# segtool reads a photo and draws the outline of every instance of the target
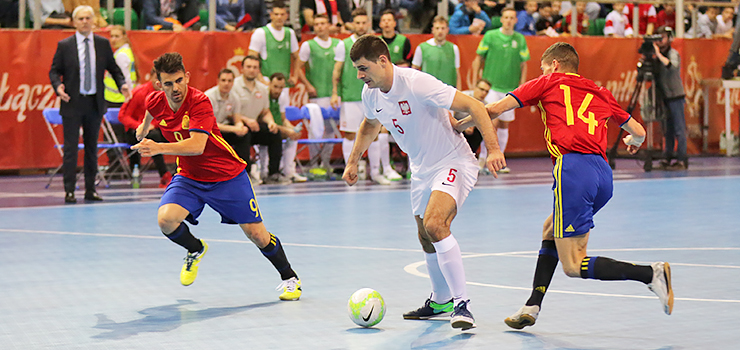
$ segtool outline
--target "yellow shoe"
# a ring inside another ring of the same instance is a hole
[[[202,258],[206,253],[208,249],[208,245],[202,240],[201,241],[203,248],[200,252],[192,253],[188,253],[185,259],[184,258],[185,262],[182,268],[180,277],[182,285],[187,286],[191,285],[195,280],[197,276],[198,266]]]
[[[283,281],[275,290],[283,290],[283,293],[279,297],[280,300],[292,301],[299,300],[302,293],[300,280],[295,277]]]

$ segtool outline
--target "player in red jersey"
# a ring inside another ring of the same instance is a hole
[[[546,220],[543,227],[543,239],[534,276],[533,290],[529,299],[519,311],[505,320],[506,324],[515,329],[520,329],[534,324],[539,313],[543,298],[560,259],[565,275],[587,279],[610,280],[632,280],[644,282],[659,298],[667,315],[672,312],[673,298],[669,263],[657,262],[647,265],[637,265],[597,256],[589,257],[586,250],[590,230],[594,227],[593,215],[606,204],[613,194],[612,172],[606,160],[607,134],[606,122],[611,118],[630,134],[624,140],[630,153],[635,154],[646,137],[644,128],[628,114],[622,110],[610,92],[577,74],[579,59],[576,50],[567,43],[559,42],[554,44],[543,53],[541,63],[543,75],[522,85],[502,99],[487,106],[489,114],[493,119],[503,112],[517,107],[538,106],[545,124],[545,139],[554,164],[554,199],[553,212]]]
[[[187,286],[193,283],[197,275],[198,265],[208,249],[208,245],[191,234],[185,220],[196,226],[198,218],[206,203],[222,216],[222,223],[239,225],[247,236],[279,272],[283,281],[278,288],[283,290],[280,300],[298,300],[301,295],[301,283],[288,261],[279,239],[265,229],[249,178],[245,170],[246,163],[241,159],[223,138],[217,126],[210,100],[201,91],[188,86],[190,73],[185,71],[181,55],[177,53],[166,53],[154,61],[158,79],[157,85],[163,90],[149,94],[146,100],[147,113],[145,119],[137,129],[137,137],[141,142],[131,147],[145,156],[164,154],[177,156],[178,170],[162,196],[158,213],[158,223],[162,231],[169,239],[188,250],[180,276],[182,284]],[[144,137],[149,131],[153,120],[169,143],[158,143]]]

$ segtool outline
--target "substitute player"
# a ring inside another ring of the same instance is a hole
[[[606,160],[607,132],[606,122],[611,118],[630,134],[624,139],[630,153],[635,154],[645,138],[645,129],[622,109],[609,91],[576,74],[579,63],[578,54],[570,44],[559,42],[549,47],[542,55],[541,64],[543,75],[524,84],[499,101],[487,106],[489,114],[493,117],[517,107],[539,106],[546,126],[545,138],[555,166],[553,172],[554,211],[546,220],[543,229],[543,239],[534,276],[533,290],[529,299],[521,309],[504,321],[515,330],[535,324],[545,293],[560,259],[565,275],[587,279],[610,280],[632,280],[644,282],[659,298],[666,314],[671,314],[673,305],[670,266],[664,262],[655,262],[650,265],[637,265],[598,256],[588,256],[586,251],[590,230],[594,227],[593,217],[611,198],[613,189],[612,172]]]
[[[193,283],[197,275],[198,265],[208,250],[208,244],[193,236],[184,220],[195,225],[206,203],[221,215],[222,223],[239,224],[246,235],[279,272],[283,281],[278,288],[284,292],[278,297],[282,300],[298,300],[301,295],[301,283],[288,261],[279,239],[265,229],[260,211],[248,176],[245,170],[246,164],[224,140],[217,126],[210,99],[199,90],[188,86],[190,73],[186,72],[179,53],[165,53],[153,62],[162,91],[150,93],[146,101],[147,114],[144,121],[137,129],[137,137],[141,142],[131,147],[145,156],[164,154],[177,156],[178,172],[167,187],[161,199],[158,214],[158,223],[165,236],[188,251],[180,276],[181,282],[185,287]],[[159,143],[143,138],[151,127],[153,119],[169,143]]]
[[[495,133],[482,103],[427,74],[413,69],[396,67],[392,63],[387,45],[377,36],[365,35],[357,39],[352,47],[350,57],[360,79],[366,84],[362,93],[362,103],[365,117],[359,128],[343,178],[350,186],[358,181],[357,165],[361,156],[378,134],[382,124],[391,132],[398,145],[409,157],[411,172],[411,198],[413,213],[417,222],[419,239],[423,249],[432,285],[432,294],[423,307],[403,315],[405,319],[427,319],[451,314],[451,324],[453,328],[469,329],[475,327],[474,319],[469,309],[464,270],[459,245],[450,232],[450,225],[458,210],[477,181],[478,168],[476,160],[463,136],[453,130],[447,109],[470,113],[481,132],[489,154],[486,165],[493,171],[505,166],[504,156],[499,149]]]

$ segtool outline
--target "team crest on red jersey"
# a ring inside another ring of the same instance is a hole
[[[409,102],[405,100],[398,102],[402,115],[409,115],[412,113]]]
[[[186,110],[185,114],[182,119],[182,129],[187,130],[189,129],[189,118],[188,113]]]

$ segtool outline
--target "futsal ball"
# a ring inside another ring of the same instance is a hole
[[[371,327],[381,322],[385,314],[385,304],[383,299],[377,291],[369,288],[364,288],[353,293],[348,302],[348,315],[353,322],[362,327]]]

